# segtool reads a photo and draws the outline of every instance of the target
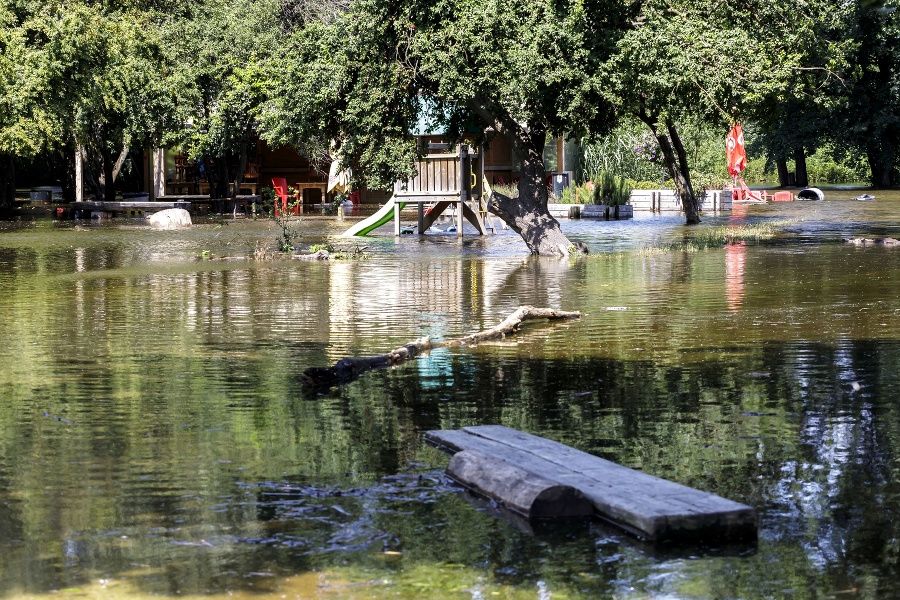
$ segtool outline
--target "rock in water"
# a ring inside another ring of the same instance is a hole
[[[184,227],[192,225],[190,213],[186,210],[181,208],[172,208],[163,210],[150,215],[148,219],[151,226],[154,227],[167,229],[172,228]]]

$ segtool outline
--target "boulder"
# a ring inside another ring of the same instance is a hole
[[[190,226],[192,222],[190,214],[187,210],[180,208],[173,208],[164,210],[154,213],[148,217],[149,223],[152,227],[163,228],[167,229]]]

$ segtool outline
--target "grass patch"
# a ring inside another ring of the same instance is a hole
[[[773,239],[782,234],[785,228],[798,223],[804,220],[799,218],[784,218],[765,222],[742,225],[726,225],[699,229],[692,238],[679,242],[642,248],[640,254],[659,254],[671,252],[696,252],[710,248],[720,248],[726,245],[741,241],[759,242]]]

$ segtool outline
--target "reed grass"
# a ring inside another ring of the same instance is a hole
[[[693,237],[684,241],[641,248],[639,252],[648,255],[672,252],[696,252],[710,248],[719,248],[726,245],[742,241],[759,242],[773,239],[783,234],[785,228],[801,222],[802,218],[785,218],[765,222],[741,225],[725,225],[699,229]]]

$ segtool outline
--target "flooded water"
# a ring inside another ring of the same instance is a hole
[[[779,222],[784,232],[774,240],[698,250],[646,250],[690,240],[699,229],[683,227],[681,217],[641,215],[627,222],[563,221],[563,230],[595,252],[582,260],[528,258],[523,242],[512,232],[460,241],[453,235],[363,238],[369,258],[318,263],[248,259],[259,242],[278,233],[268,221],[208,219],[185,231],[154,231],[131,219],[99,224],[39,220],[0,225],[0,346],[6,359],[0,374],[0,591],[3,598],[139,598],[162,595],[204,598],[867,598],[900,596],[900,248],[847,245],[842,237],[900,237],[900,193],[878,192],[876,202],[848,201],[855,191],[833,191],[826,201],[736,207],[733,213],[706,217],[703,225]],[[741,548],[654,548],[599,524],[531,532],[460,495],[441,475],[447,459],[422,444],[424,430],[496,423],[544,435],[622,464],[752,505],[761,514],[759,543]],[[531,324],[515,337],[469,349],[442,349],[399,368],[369,372],[353,383],[317,395],[303,389],[299,374],[347,356],[378,355],[421,336],[453,338],[492,326],[523,303],[585,312],[584,319],[560,324]],[[307,218],[298,225],[301,244],[348,244],[337,236],[348,224]]]

